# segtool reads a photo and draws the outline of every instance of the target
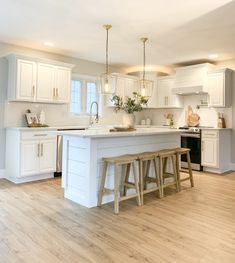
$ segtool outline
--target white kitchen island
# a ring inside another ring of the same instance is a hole
[[[149,151],[153,151],[180,146],[180,131],[175,129],[161,128],[140,128],[135,131],[129,132],[111,132],[107,129],[103,129],[79,131],[65,131],[58,133],[63,136],[63,159],[62,182],[62,186],[64,189],[64,197],[77,203],[89,208],[97,206],[97,197],[100,177],[102,170],[102,158],[127,154],[131,154]],[[106,186],[111,189],[113,188],[113,171],[111,166],[107,178]],[[113,201],[113,195],[109,195],[103,197],[103,203]]]

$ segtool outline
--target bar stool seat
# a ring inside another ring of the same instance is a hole
[[[176,157],[177,167],[177,171],[179,183],[179,188],[181,191],[181,182],[185,181],[190,180],[191,187],[194,187],[194,183],[192,169],[190,155],[190,149],[188,148],[176,148],[173,150],[175,150],[177,158]],[[180,169],[180,165],[181,155],[186,155],[187,162],[188,166],[188,169]],[[181,178],[181,173],[188,174],[188,176],[183,178]]]
[[[176,191],[179,192],[179,183],[178,179],[176,155],[176,151],[175,151],[171,149],[166,149],[158,151],[155,153],[158,155],[159,161],[159,169],[161,184],[162,198],[164,195],[164,189],[167,187],[172,186],[172,185],[176,187]],[[173,172],[166,172],[167,162],[169,159],[171,160]],[[168,178],[172,178],[174,180],[166,182],[164,181]]]
[[[98,204],[97,204],[100,208],[102,205],[102,201],[104,194],[107,194],[114,193],[114,213],[117,214],[119,213],[119,202],[132,198],[136,197],[137,199],[137,205],[141,205],[139,186],[138,178],[136,170],[136,164],[137,156],[133,155],[121,155],[123,156],[119,156],[104,158],[102,159],[104,164],[104,165],[101,177],[98,198]],[[114,165],[114,189],[109,189],[105,187],[105,183],[108,169],[109,165]],[[120,196],[120,175],[118,171],[119,167],[120,165],[122,168],[122,187],[129,188],[134,188],[136,193],[128,195],[124,195]],[[132,167],[134,179],[134,183],[129,181],[130,168]]]

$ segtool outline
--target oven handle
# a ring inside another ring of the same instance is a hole
[[[181,134],[181,137],[186,137],[195,138],[199,138],[200,140],[200,134]]]

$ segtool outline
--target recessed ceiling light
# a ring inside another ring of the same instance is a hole
[[[54,47],[54,43],[49,41],[47,41],[43,43],[45,44],[43,45],[50,47]]]
[[[209,55],[210,60],[211,59],[215,59],[218,58],[218,54],[213,54]]]

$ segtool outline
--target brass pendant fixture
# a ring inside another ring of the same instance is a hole
[[[138,85],[138,92],[143,96],[147,98],[150,98],[152,96],[153,88],[153,81],[149,80],[148,81],[145,77],[145,73],[146,55],[145,49],[146,41],[149,39],[147,38],[143,38],[139,39],[143,42],[143,70],[142,79],[139,80]]]
[[[106,24],[108,25],[103,25],[106,31],[106,72],[101,75],[100,78],[100,93],[104,95],[113,94],[113,95],[115,94],[116,84],[116,77],[109,73],[108,56],[109,32],[109,31],[112,27],[112,25]]]

